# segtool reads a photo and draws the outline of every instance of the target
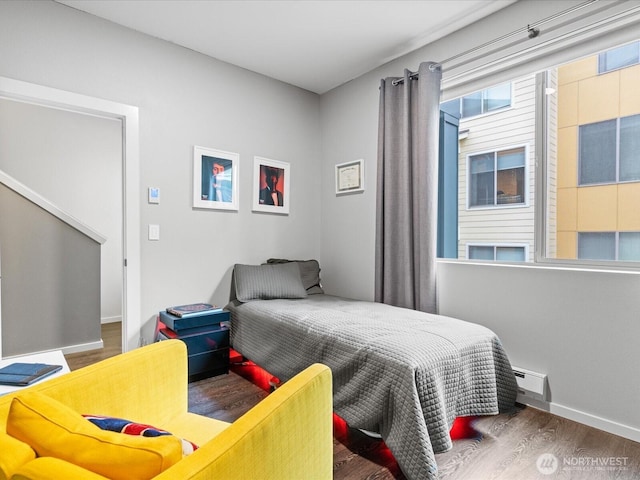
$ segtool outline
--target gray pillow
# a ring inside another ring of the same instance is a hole
[[[290,263],[285,264],[249,265],[235,264],[234,271],[236,297],[241,303],[256,299],[299,298],[307,297],[307,293],[301,280],[300,270],[296,264]]]
[[[300,272],[302,282],[308,294],[323,294],[324,291],[321,285],[319,261],[315,260],[298,260],[278,259],[272,258],[267,260],[267,264],[272,264],[295,263],[299,266]]]

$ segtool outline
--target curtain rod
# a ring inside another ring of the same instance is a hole
[[[430,65],[429,69],[433,71],[438,68],[442,68],[442,65],[462,57],[467,56],[478,51],[494,45],[515,36],[527,32],[527,39],[532,39],[538,37],[540,33],[540,29],[538,27],[552,21],[579,10],[599,1],[600,0],[588,0],[580,4],[533,23],[529,24],[525,27],[521,28],[473,48],[458,54],[434,64]],[[410,72],[409,79],[415,79],[419,77],[419,72]],[[393,86],[404,82],[404,78],[400,78],[392,82]]]
[[[496,44],[515,36],[526,32],[528,34],[527,39],[531,39],[535,38],[540,34],[540,30],[538,27],[569,14],[579,10],[599,1],[600,0],[588,0],[584,2],[568,9],[536,22],[529,24],[525,27],[521,28],[466,51],[441,61],[440,64],[442,64],[450,62],[461,57],[467,56],[478,51]]]

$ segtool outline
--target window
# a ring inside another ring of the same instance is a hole
[[[483,113],[490,112],[511,106],[511,83],[508,83],[487,89],[483,91]]]
[[[469,156],[469,179],[470,183],[469,194],[469,207],[479,207],[523,204],[525,200],[524,188],[525,182],[525,147],[517,148]]]
[[[578,258],[592,260],[631,261],[640,261],[640,232],[580,232],[578,235]]]
[[[635,42],[601,53],[598,58],[598,70],[600,74],[634,65],[640,63],[640,42]]]
[[[478,86],[468,93],[441,104],[441,110],[459,118],[457,165],[457,258],[491,261],[557,261],[579,266],[607,262],[640,262],[640,108],[637,91],[640,74],[640,40],[629,44],[575,59],[539,73],[523,74],[524,65],[519,65],[512,77],[504,76],[499,84],[480,90]],[[528,253],[535,247],[535,256]]]
[[[618,235],[618,255],[617,260],[622,261],[640,261],[640,232],[620,232]]]
[[[578,234],[578,259],[601,260],[615,260],[615,233],[611,232],[602,232],[584,233],[582,232]]]
[[[619,181],[636,181],[640,180],[640,114],[627,117],[621,118],[619,123],[620,127],[619,154]]]
[[[512,87],[510,82],[489,88],[458,98],[445,102],[441,106],[441,110],[459,118],[466,118],[492,112],[506,108],[511,106]]]
[[[634,181],[640,180],[640,114],[627,117],[599,122],[579,126],[579,181],[580,185]]]
[[[473,260],[501,261],[514,262],[522,262],[526,261],[526,246],[492,245],[468,245],[468,259]]]

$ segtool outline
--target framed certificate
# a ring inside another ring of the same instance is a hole
[[[336,194],[340,194],[358,192],[364,191],[364,174],[363,169],[364,163],[362,159],[343,163],[336,165]]]

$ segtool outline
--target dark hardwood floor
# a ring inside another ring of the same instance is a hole
[[[640,444],[548,413],[531,407],[520,407],[512,413],[479,418],[472,423],[461,439],[455,440],[451,451],[436,455],[441,480],[528,480],[561,479],[590,480],[625,480],[640,479]],[[405,478],[384,443],[336,421],[334,436],[334,480],[397,480]],[[242,376],[242,371],[238,370],[239,374],[235,372],[191,383],[189,387],[189,409],[196,413],[231,422],[238,418],[269,394]],[[120,324],[104,324],[103,329],[104,348],[94,351],[66,355],[70,368],[74,370],[120,352]]]

